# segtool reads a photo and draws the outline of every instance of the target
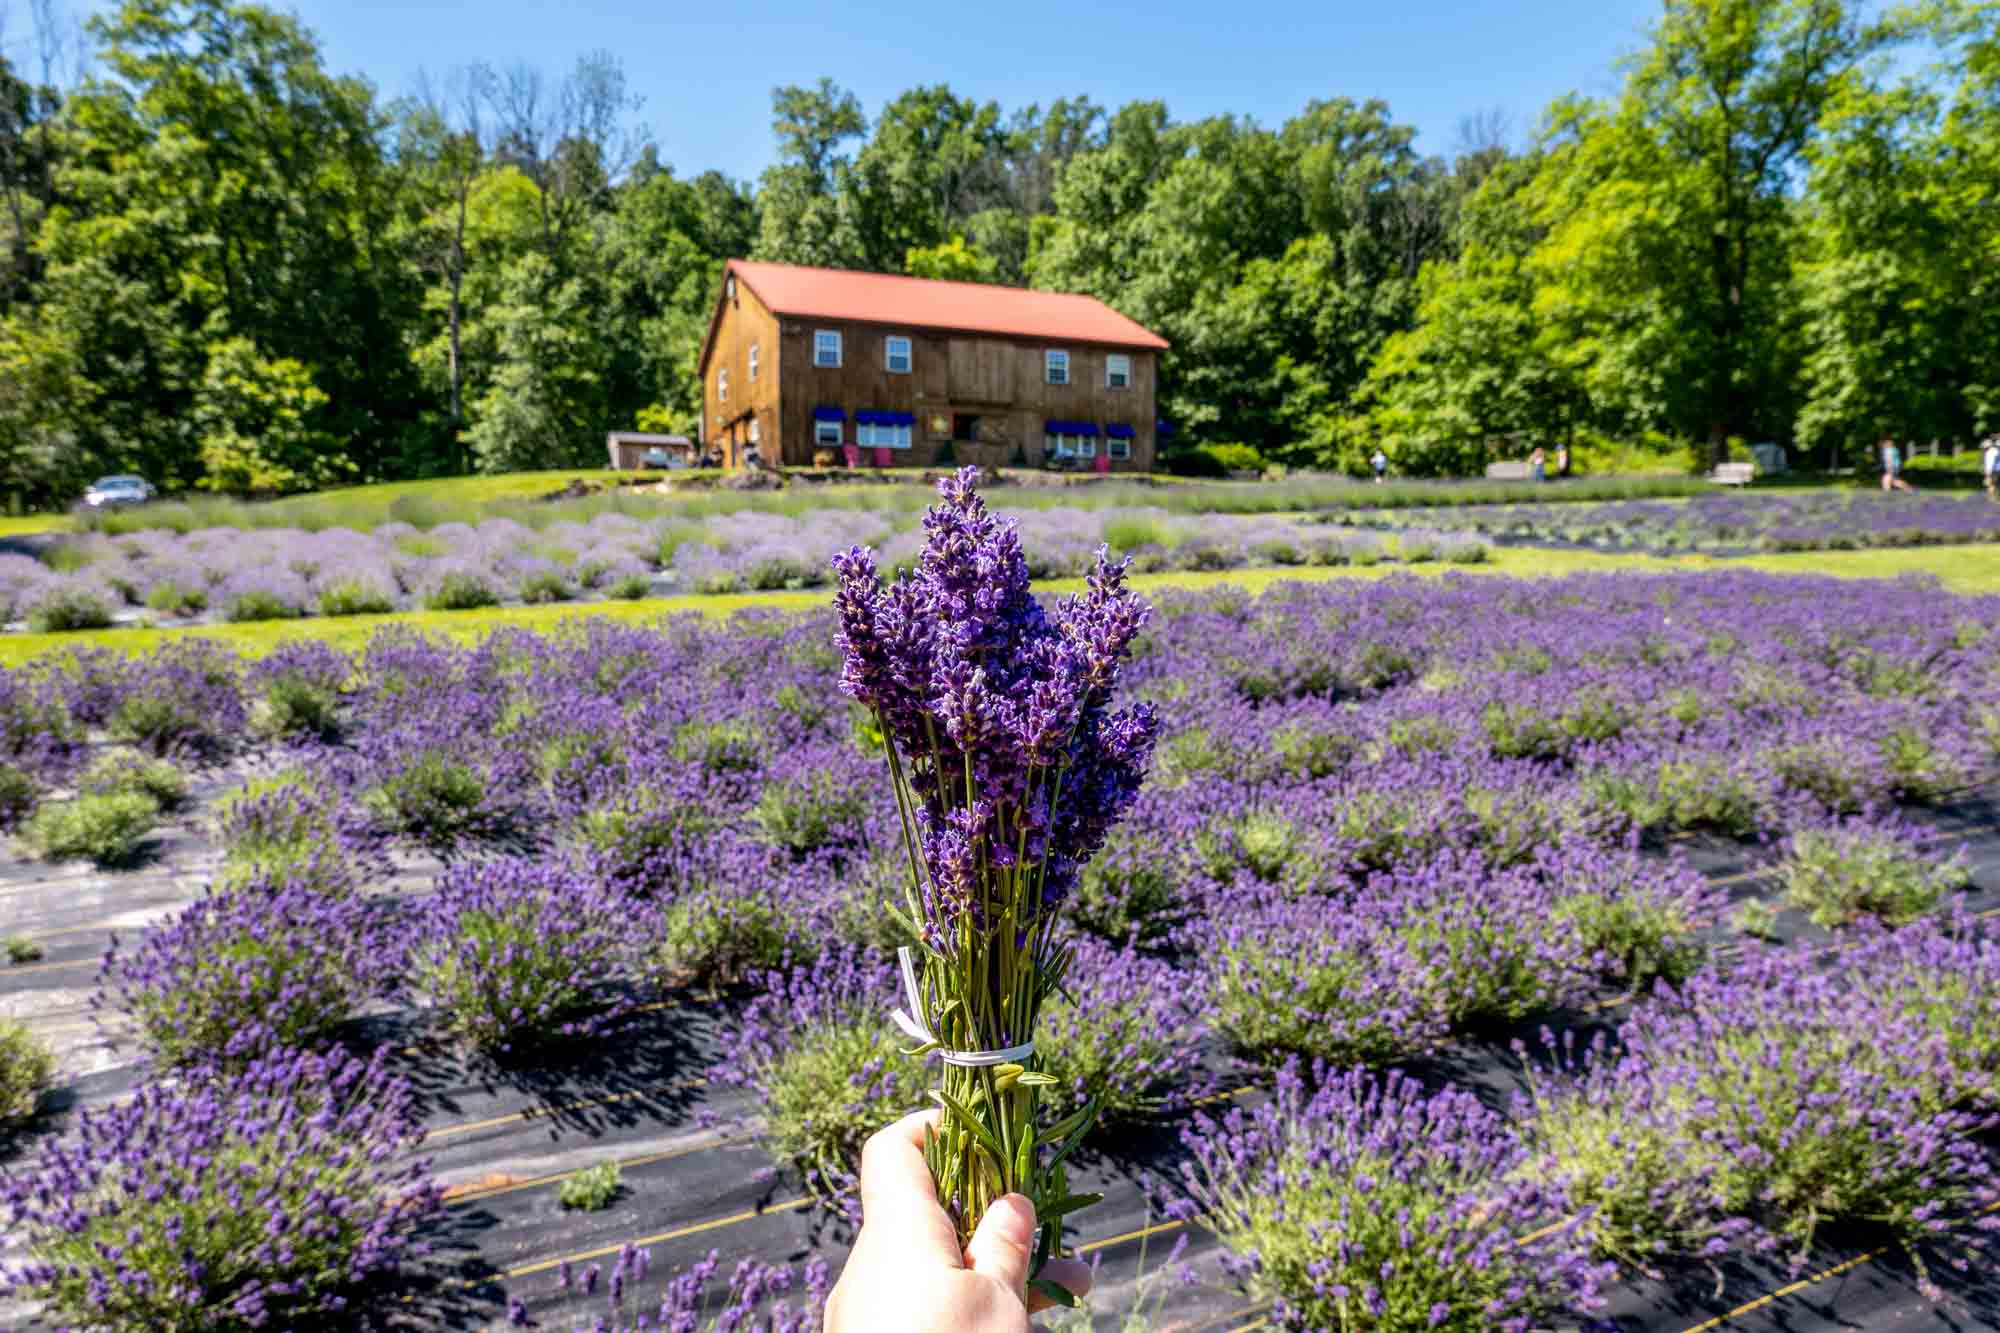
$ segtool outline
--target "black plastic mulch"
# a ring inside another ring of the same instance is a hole
[[[404,1290],[377,1304],[383,1324],[415,1329],[503,1327],[508,1298],[520,1298],[538,1327],[568,1330],[652,1310],[670,1273],[717,1251],[725,1275],[740,1258],[796,1265],[817,1254],[838,1269],[848,1237],[844,1225],[772,1166],[756,1140],[757,1106],[742,1091],[706,1082],[725,1006],[678,995],[649,1008],[619,1034],[578,1052],[572,1063],[516,1073],[472,1064],[427,1038],[406,1014],[382,1014],[358,1024],[357,1044],[389,1043],[424,1100],[431,1136],[424,1149],[454,1193],[438,1252]],[[26,1019],[61,1049],[65,1081],[36,1130],[0,1154],[0,1164],[17,1163],[39,1135],[57,1132],[69,1106],[122,1096],[138,1077],[129,1050],[91,1024],[84,1006],[112,923],[128,931],[191,897],[213,855],[191,823],[168,831],[151,866],[110,875],[22,865],[0,867],[0,934],[29,933],[45,945],[44,961],[0,970],[0,1012]],[[1909,1257],[1866,1236],[1828,1233],[1802,1273],[1753,1262],[1689,1269],[1615,1290],[1608,1325],[1632,1333],[1694,1333],[1698,1330],[1951,1330],[2000,1328],[2000,1275],[1954,1273],[1933,1258],[1929,1271],[1947,1290],[1942,1304],[1923,1298]],[[1258,1326],[1262,1311],[1218,1273],[1215,1242],[1195,1232],[1183,1256],[1206,1280],[1183,1286],[1164,1265],[1183,1229],[1157,1216],[1143,1183],[1149,1173],[1173,1170],[1177,1127],[1168,1124],[1111,1132],[1078,1173],[1107,1199],[1076,1218],[1072,1241],[1100,1266],[1096,1326],[1113,1329],[1136,1302],[1153,1315],[1153,1329],[1234,1331]],[[1537,1023],[1459,1044],[1410,1070],[1428,1082],[1465,1085],[1503,1109],[1520,1084],[1512,1038],[1534,1042]],[[2000,801],[1991,796],[1917,814],[1966,846],[1978,888],[1967,899],[1973,911],[2000,912]],[[1696,838],[1675,844],[1738,899],[1768,894],[1754,867],[1769,849]],[[607,1159],[621,1162],[622,1190],[609,1208],[592,1214],[561,1209],[556,1188],[564,1174]],[[650,1250],[650,1274],[613,1307],[607,1297],[610,1271],[627,1244]],[[1616,1024],[1620,999],[1609,992],[1585,1011],[1544,1017],[1551,1028]],[[386,892],[421,890],[434,867],[412,860]],[[24,1311],[0,1306],[0,1325],[36,1327]],[[1785,916],[1787,933],[1811,941],[1832,938]],[[1235,1101],[1260,1096],[1250,1079],[1231,1079]],[[601,1269],[593,1295],[581,1290],[591,1265]]]

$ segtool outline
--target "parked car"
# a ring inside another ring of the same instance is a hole
[[[122,507],[146,503],[156,497],[155,488],[143,478],[131,475],[116,475],[98,479],[84,493],[81,503],[85,508],[98,509]]]

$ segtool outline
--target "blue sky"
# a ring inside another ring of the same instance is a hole
[[[870,114],[908,86],[938,82],[1006,109],[1084,92],[1105,106],[1158,97],[1178,119],[1235,111],[1274,127],[1315,97],[1384,98],[1398,120],[1418,127],[1425,151],[1449,152],[1461,117],[1487,109],[1503,110],[1523,133],[1551,99],[1568,91],[1605,94],[1616,88],[1615,62],[1638,45],[1661,0],[1275,0],[1243,6],[1207,0],[1152,0],[1152,4],[948,3],[878,0],[860,6],[780,0],[418,0],[297,0],[296,11],[318,33],[334,70],[367,75],[388,96],[410,91],[418,72],[481,60],[565,68],[582,52],[603,47],[620,55],[663,156],[683,175],[711,168],[752,178],[770,161],[769,90],[828,75],[857,94]]]

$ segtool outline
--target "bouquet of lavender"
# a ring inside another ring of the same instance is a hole
[[[1044,1002],[1061,987],[1070,956],[1059,913],[1083,866],[1137,792],[1158,727],[1148,706],[1109,710],[1121,663],[1149,612],[1101,549],[1086,592],[1047,612],[1031,597],[1027,566],[1014,528],[989,515],[967,468],[939,486],[942,501],[925,517],[926,544],[915,571],[884,587],[871,554],[858,547],[834,557],[845,690],[874,713],[883,737],[912,873],[904,906],[887,905],[917,943],[899,951],[906,1008],[892,1017],[918,1045],[910,1055],[940,1057],[942,1120],[926,1151],[940,1200],[966,1241],[992,1201],[1012,1191],[1029,1197],[1041,1222],[1036,1268],[1052,1254],[1063,1216],[1097,1200],[1068,1192],[1063,1161],[1091,1126],[1094,1105],[1047,1126],[1036,1121],[1040,1090],[1055,1081],[1038,1069],[1033,1033]]]

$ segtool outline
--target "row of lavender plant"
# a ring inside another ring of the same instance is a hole
[[[1466,580],[1282,587],[1258,601],[1232,592],[1164,599],[1126,675],[1164,721],[1148,790],[1079,879],[1067,910],[1081,929],[1068,986],[1037,1035],[1056,1115],[1098,1100],[1107,1122],[1188,1106],[1212,1091],[1222,1054],[1275,1069],[1294,1059],[1393,1066],[1485,1025],[1546,1014],[1605,985],[1709,986],[1705,944],[1724,902],[1686,863],[1637,848],[1662,831],[1706,828],[1787,842],[1804,882],[1825,860],[1812,839],[1865,834],[1914,846],[1913,832],[1880,817],[1891,803],[1944,799],[1990,776],[2000,758],[2000,680],[1986,635],[1994,602],[1744,573],[1702,578],[1594,577],[1531,585]],[[884,901],[908,870],[893,807],[876,798],[883,735],[840,695],[829,619],[764,613],[636,628],[581,622],[553,637],[504,632],[469,650],[385,631],[357,659],[303,646],[250,665],[201,645],[142,660],[75,652],[0,677],[0,759],[44,812],[94,800],[79,784],[104,739],[197,764],[255,742],[279,747],[273,773],[218,812],[227,859],[213,892],[172,923],[117,947],[104,968],[103,1011],[138,1035],[176,1088],[327,1042],[366,1004],[414,1004],[492,1059],[534,1059],[541,1043],[606,1030],[649,986],[745,987],[719,1074],[757,1090],[774,1150],[840,1196],[861,1130],[922,1098],[923,1070],[899,1059]],[[1496,1212],[1478,1202],[1555,1149],[1530,1138],[1451,1167],[1459,1238],[1434,1251],[1447,1277],[1539,1219],[1592,1207],[1581,1165],[1552,1169]],[[1487,1131],[1468,1111],[1330,1072],[1277,1099],[1249,1160],[1288,1172],[1294,1151],[1333,1188],[1366,1175],[1377,1156],[1294,1141],[1323,1095],[1376,1108],[1386,1125],[1435,1121],[1469,1144]],[[1252,1274],[1315,1322],[1335,1308],[1387,1328],[1405,1296],[1312,1274],[1328,1235],[1307,1230],[1299,1267]],[[428,848],[454,864],[415,905],[359,896],[395,845]],[[1560,1298],[1588,1306],[1619,1233],[1593,1222],[1561,1232]],[[1933,1026],[1983,974],[1954,963],[1908,1008]],[[1722,1236],[1785,1235],[1785,1221],[1727,1200],[1703,1204]],[[1263,1223],[1236,1225],[1219,1185],[1197,1202],[1232,1242],[1276,1254]],[[1522,1305],[1446,1311],[1462,1328],[1532,1317],[1555,1287]],[[1835,919],[1873,911],[1880,894],[1853,893]],[[1308,1306],[1299,1283],[1349,1287]],[[1366,1255],[1395,1236],[1344,1241]],[[1380,1153],[1416,1151],[1394,1131]]]
[[[108,625],[115,614],[152,616],[165,621],[245,620],[638,597],[667,593],[725,593],[820,586],[829,579],[825,553],[859,542],[881,546],[885,566],[906,567],[916,558],[923,536],[909,516],[827,509],[796,516],[748,511],[701,519],[665,517],[649,521],[616,511],[534,530],[505,517],[419,529],[396,522],[369,531],[206,528],[183,534],[167,530],[62,536],[36,556],[0,554],[0,621],[48,631]],[[1371,564],[1386,559],[1480,561],[1486,550],[1475,538],[1430,536],[1391,544],[1276,517],[1183,516],[1156,509],[1029,509],[1019,519],[1031,571],[1037,578],[1086,574],[1096,547],[1109,540],[1131,556],[1137,570],[1218,570],[1254,565]]]
[[[1713,493],[1678,502],[1647,501],[1467,506],[1428,519],[1432,525],[1456,532],[1530,543],[1570,543],[1620,550],[1717,552],[1843,550],[2000,541],[2000,509],[1983,496],[1814,490],[1788,493]],[[1336,512],[1327,521],[1356,527],[1396,529],[1407,521],[1391,510]]]

